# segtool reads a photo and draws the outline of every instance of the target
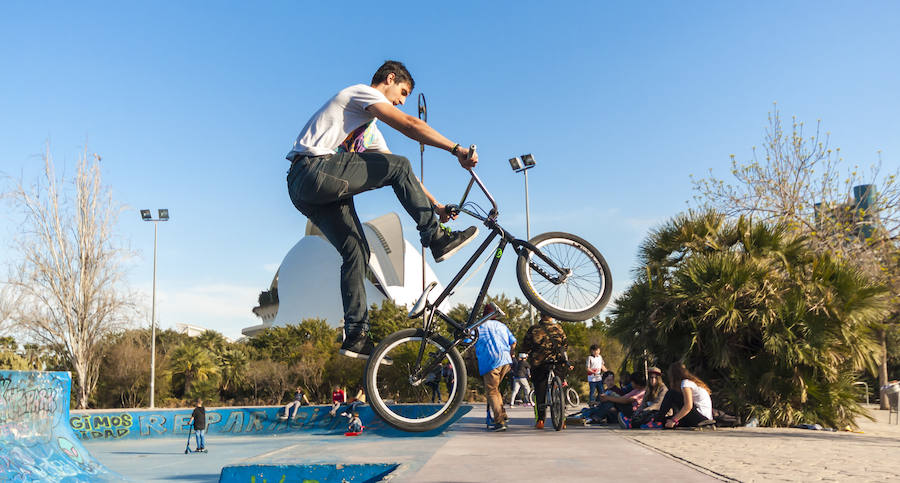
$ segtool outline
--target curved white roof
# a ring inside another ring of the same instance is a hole
[[[339,282],[341,259],[338,253],[312,223],[308,222],[306,234],[285,256],[276,274],[279,305],[277,314],[272,325],[278,326],[298,323],[307,318],[324,318],[333,328],[342,325],[343,313]],[[399,218],[395,213],[389,213],[363,224],[365,236],[370,248],[371,256],[369,264],[378,286],[369,280],[365,281],[367,304],[379,304],[388,297],[401,306],[411,307],[422,293],[422,262],[420,249],[404,239]],[[431,267],[425,263],[425,284],[435,281],[439,284],[433,294],[439,293],[442,287]]]

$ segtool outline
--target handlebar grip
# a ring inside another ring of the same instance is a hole
[[[460,208],[458,205],[452,204],[447,204],[445,207],[446,212],[450,215],[452,216],[456,216],[460,214]]]
[[[476,151],[477,147],[475,144],[471,144],[473,145],[470,145],[469,150],[467,156],[467,160],[471,160],[474,155]]]

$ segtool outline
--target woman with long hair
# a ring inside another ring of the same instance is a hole
[[[654,419],[658,425],[666,428],[685,427],[695,427],[713,419],[712,406],[709,387],[705,383],[692,373],[681,362],[675,362],[669,366],[668,374],[671,389],[666,394]],[[673,416],[667,419],[666,415],[671,410],[675,411]]]

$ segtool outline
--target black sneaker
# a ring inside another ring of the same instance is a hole
[[[492,430],[492,431],[496,432],[500,432],[505,431],[509,428],[507,428],[507,424],[504,420],[504,422],[497,423],[493,425]]]
[[[368,359],[374,349],[374,344],[366,333],[353,339],[345,338],[339,351],[340,354],[348,357],[364,359]],[[384,365],[392,365],[392,359],[389,357],[385,357],[380,363]]]
[[[436,262],[442,262],[454,254],[476,237],[479,229],[475,226],[471,226],[463,231],[451,231],[448,227],[441,225],[430,245],[433,256]]]

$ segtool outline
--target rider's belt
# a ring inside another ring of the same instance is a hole
[[[309,164],[318,159],[326,157],[331,155],[312,156],[299,154],[300,153],[295,153],[293,157],[290,161],[291,161],[291,167],[293,168],[295,164],[300,164],[301,166],[305,164]]]

